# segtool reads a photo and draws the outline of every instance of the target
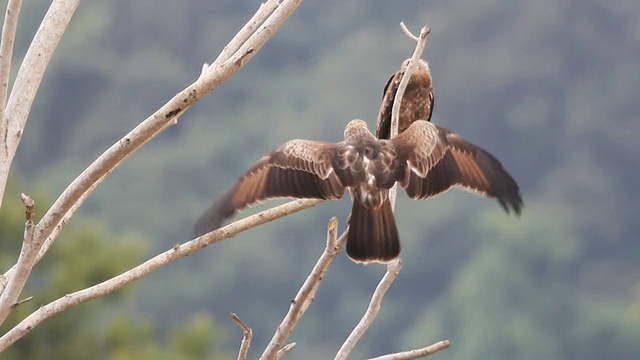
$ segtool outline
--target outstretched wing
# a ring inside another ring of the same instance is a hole
[[[402,133],[406,129],[416,120],[430,120],[434,106],[434,96],[431,77],[428,65],[424,60],[419,60],[415,67],[404,94],[400,107],[398,133]],[[410,59],[406,59],[401,69],[391,76],[384,88],[382,101],[376,125],[376,136],[380,139],[390,139],[392,109],[398,88],[406,67]]]
[[[496,198],[502,207],[508,212],[512,209],[516,214],[520,214],[523,204],[517,183],[496,158],[482,148],[476,146],[457,134],[443,127],[430,123],[418,121],[403,133],[390,140],[398,145],[399,158],[406,159],[407,165],[401,184],[409,196],[414,199],[423,199],[434,196],[447,190],[454,186],[481,193],[486,196]]]
[[[200,217],[195,226],[195,231],[198,235],[219,228],[223,221],[245,207],[267,199],[284,197],[301,198],[336,199],[341,198],[346,189],[333,169],[337,144],[305,140],[292,140],[277,148],[265,156],[239,177],[237,181]]]

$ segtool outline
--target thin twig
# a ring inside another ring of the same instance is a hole
[[[12,305],[12,308],[15,308],[23,304],[34,299],[34,296],[30,296],[26,298],[19,301]]]
[[[439,351],[449,348],[451,344],[450,340],[443,340],[424,348],[416,349],[408,351],[391,354],[369,359],[370,360],[411,360],[425,357],[433,354]]]
[[[240,360],[246,360],[252,338],[252,329],[245,324],[235,313],[231,313],[230,315],[232,319],[243,331],[243,337],[239,351],[237,359]]]
[[[423,53],[426,43],[428,34],[430,33],[430,29],[426,26],[421,29],[420,37],[416,38],[417,43],[409,63],[405,70],[397,89],[392,108],[390,138],[395,137],[398,133],[399,115],[401,102],[404,96],[405,91],[416,63]],[[394,209],[397,192],[397,185],[394,185],[389,193],[389,197],[392,207]],[[401,23],[401,28],[411,37],[415,38],[404,25],[404,23]]]
[[[384,296],[391,284],[395,279],[402,267],[402,263],[400,259],[397,260],[388,264],[386,273],[381,280],[375,290],[368,307],[363,317],[345,341],[339,350],[335,358],[336,360],[341,359],[346,359],[347,357],[361,337],[376,317],[381,305],[381,302]]]
[[[28,196],[21,193],[21,198],[25,206],[26,219],[22,247],[17,261],[15,265],[15,270],[10,276],[6,276],[3,291],[0,297],[0,304],[3,304],[0,308],[0,324],[4,321],[9,314],[15,307],[19,295],[26,281],[30,274],[41,243],[34,238],[35,228],[33,220],[33,207],[36,203]]]
[[[417,42],[419,41],[419,38],[414,35],[406,26],[404,23],[405,22],[400,22],[400,26],[402,31],[411,39]]]
[[[19,323],[0,338],[0,353],[44,320],[68,308],[112,292],[146,275],[171,262],[188,255],[204,247],[227,238],[232,237],[245,230],[304,209],[317,205],[322,200],[310,200],[297,200],[264,211],[240,220],[209,233],[182,244],[178,244],[170,249],[121,274],[88,288],[69,294],[41,307]]]
[[[277,352],[276,356],[276,360],[280,359],[282,357],[290,352],[295,348],[296,344],[295,341],[284,346]]]
[[[325,249],[309,275],[292,301],[288,312],[277,329],[274,335],[266,348],[260,358],[264,360],[274,358],[276,354],[308,307],[313,300],[322,279],[329,266],[344,244],[346,240],[346,230],[336,241],[337,235],[338,220],[335,216],[329,220],[327,235],[327,241]]]

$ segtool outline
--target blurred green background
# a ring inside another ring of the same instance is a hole
[[[456,190],[427,201],[410,201],[402,194],[396,206],[405,266],[384,300],[381,313],[352,354],[355,359],[424,346],[445,338],[453,340],[452,348],[435,356],[441,359],[637,359],[640,354],[640,191],[637,184],[640,173],[640,8],[636,0],[571,0],[397,1],[329,0],[304,3],[246,67],[186,112],[179,121],[119,167],[81,209],[45,261],[39,265],[22,296],[36,295],[2,328],[3,332],[29,311],[60,296],[102,280],[190,238],[191,224],[216,196],[261,155],[291,138],[338,141],[348,120],[362,117],[373,128],[385,82],[415,47],[397,26],[402,20],[416,33],[425,22],[433,29],[424,55],[433,72],[436,101],[433,121],[445,125],[496,155],[520,184],[526,204],[521,219],[504,214],[497,203]],[[19,192],[34,195],[41,215],[68,183],[109,146],[199,76],[202,63],[211,61],[259,6],[259,1],[87,0],[80,6],[49,68],[29,120],[0,215],[0,265],[3,271],[17,260],[24,219]],[[3,359],[190,359],[235,357],[242,333],[227,315],[235,311],[254,331],[251,358],[260,354],[323,249],[328,218],[338,215],[342,229],[351,204],[347,200],[326,203],[235,236],[169,265],[121,291],[52,317],[1,355]],[[289,358],[322,359],[332,357],[363,313],[385,266],[353,264],[342,253],[327,273],[316,299],[289,339],[299,344]],[[24,2],[16,44],[14,73],[48,5],[42,0]]]

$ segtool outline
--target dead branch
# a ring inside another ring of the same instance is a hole
[[[317,205],[322,200],[297,200],[272,208],[240,220],[185,243],[176,245],[170,249],[119,275],[90,287],[64,296],[52,302],[41,307],[19,323],[0,338],[0,353],[17,340],[29,332],[40,323],[46,319],[68,308],[115,291],[171,262],[188,255],[202,248],[214,243],[234,236],[243,231],[301,210]]]
[[[68,186],[35,227],[34,242],[37,246],[36,251],[25,252],[20,267],[15,266],[4,274],[7,284],[0,298],[0,323],[2,323],[11,310],[10,305],[16,301],[32,268],[41,257],[40,252],[46,253],[56,238],[51,236],[54,232],[58,233],[65,225],[68,219],[102,180],[116,168],[120,163],[170,124],[175,123],[176,119],[190,106],[230,77],[249,61],[297,7],[302,0],[292,0],[288,1],[268,0],[268,5],[276,8],[267,16],[256,31],[234,53],[219,59],[213,64],[191,85],[180,92],[158,110],[112,146],[97,159]],[[19,87],[20,71],[9,101],[8,113],[12,108],[14,91],[21,91],[34,96],[38,86],[24,89]],[[30,48],[30,52],[39,38],[38,34],[42,33],[41,37],[46,37],[49,31],[56,34],[59,29],[51,29],[45,25],[48,20],[48,13]],[[59,0],[52,5],[50,12],[58,2],[59,7],[67,11],[64,15],[70,17],[75,9],[69,0]],[[43,73],[47,63],[28,64],[29,52],[19,71],[37,66]],[[21,135],[31,102],[28,107],[22,110],[25,120],[21,123],[12,122],[8,125],[12,129],[18,126]],[[60,38],[46,43],[52,52]],[[68,21],[59,20],[65,28]],[[16,143],[5,147],[11,149]],[[46,247],[41,245],[46,238]]]
[[[409,63],[403,74],[396,93],[392,107],[390,138],[395,137],[398,133],[399,114],[401,102],[403,98],[404,94],[415,65],[422,54],[426,45],[427,37],[431,30],[425,25],[421,30],[420,37],[417,38],[411,34],[402,21],[401,23],[401,27],[410,38],[416,39],[417,43]],[[395,203],[397,192],[397,185],[394,185],[390,191],[389,196],[392,207],[395,208]]]
[[[399,258],[398,260],[387,265],[387,271],[378,285],[372,297],[370,304],[361,320],[345,341],[336,355],[335,359],[345,359],[353,349],[361,337],[376,317],[379,310],[381,301],[389,287],[401,269],[402,266]],[[402,22],[401,27],[406,34],[412,38],[416,39],[417,43],[409,63],[402,77],[394,99],[392,110],[391,127],[390,137],[395,137],[398,133],[398,129],[400,105],[416,62],[422,55],[430,29],[426,25],[422,28],[419,39],[414,37]],[[395,203],[397,191],[397,185],[394,185],[390,191],[389,196],[392,207],[395,211]]]
[[[277,353],[275,359],[278,360],[283,356],[287,354],[293,350],[295,348],[296,344],[297,343],[293,342],[282,347]]]
[[[411,360],[420,358],[428,356],[433,354],[439,351],[449,348],[451,344],[450,340],[443,340],[424,348],[416,349],[408,351],[391,354],[369,359],[370,360]]]
[[[346,230],[337,240],[337,233],[338,221],[336,217],[332,217],[328,224],[326,247],[316,264],[291,303],[290,308],[284,319],[278,327],[274,335],[259,359],[271,359],[275,358],[278,351],[313,300],[321,281],[329,266],[335,257],[340,251],[346,241]]]
[[[9,78],[15,38],[19,15],[22,3],[22,0],[10,0],[7,4],[0,42],[0,132],[4,133],[8,122],[5,118],[5,113],[8,90],[9,82]],[[0,205],[2,202],[2,195],[0,195]]]
[[[36,256],[41,244],[34,237],[35,226],[32,219],[33,215],[34,200],[22,193],[21,197],[26,209],[25,214],[26,218],[23,242],[19,256],[15,266],[15,270],[12,275],[8,277],[4,277],[3,282],[6,282],[3,287],[3,291],[0,297],[0,303],[3,307],[0,310],[0,324],[16,306],[18,297],[23,287],[31,272],[32,266],[31,262]]]
[[[387,271],[379,283],[374,292],[369,305],[363,317],[345,341],[339,350],[335,358],[336,360],[341,359],[346,359],[364,333],[369,327],[377,315],[381,306],[381,302],[384,296],[391,284],[395,279],[402,267],[402,263],[400,259],[395,260],[387,265]]]
[[[20,141],[35,97],[49,62],[70,20],[81,0],[54,0],[48,10],[29,47],[15,79],[5,110],[4,116],[1,120],[0,131],[0,180],[0,207],[3,201],[3,197],[7,182],[9,169]],[[15,12],[16,17],[19,6],[18,2],[13,1],[8,4],[7,10]],[[6,316],[2,311],[6,303],[1,303],[0,308],[0,324]],[[11,41],[9,32],[4,39],[5,32],[3,27],[3,43]],[[2,82],[8,81],[8,73],[6,78],[2,77]],[[16,24],[9,23],[4,25],[10,27]],[[13,23],[18,18],[10,18]],[[7,27],[8,32],[12,31]],[[10,57],[7,61],[11,61]]]
[[[243,331],[243,337],[239,351],[237,359],[240,360],[246,360],[252,338],[252,329],[245,324],[235,313],[231,313],[230,315],[232,319]]]

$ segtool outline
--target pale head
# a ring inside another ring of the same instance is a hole
[[[414,71],[429,71],[429,66],[427,62],[422,59],[418,58],[414,68]],[[405,71],[408,66],[410,61],[411,61],[411,58],[407,58],[409,59],[404,60],[401,66],[401,71]]]
[[[367,125],[365,121],[361,119],[352,119],[347,125],[344,132],[344,138],[346,142],[357,137],[370,137],[375,138],[368,129]]]

